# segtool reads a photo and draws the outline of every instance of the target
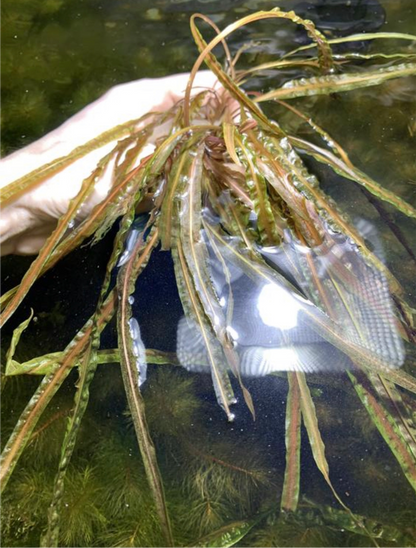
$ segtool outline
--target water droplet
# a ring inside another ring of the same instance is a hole
[[[140,340],[140,328],[138,323],[136,319],[131,317],[129,321],[130,333],[133,340]]]

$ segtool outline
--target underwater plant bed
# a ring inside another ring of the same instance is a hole
[[[15,328],[5,362],[3,383],[18,375],[43,375],[17,421],[3,450],[1,478],[5,504],[15,496],[21,501],[4,514],[5,531],[21,526],[29,544],[42,532],[41,546],[96,545],[120,546],[347,545],[355,542],[411,546],[416,536],[411,510],[386,523],[346,500],[352,494],[330,478],[337,452],[349,454],[341,432],[324,445],[326,428],[337,430],[334,415],[341,399],[350,414],[352,430],[370,444],[382,435],[387,465],[400,467],[399,483],[410,502],[416,489],[415,310],[395,269],[390,268],[386,250],[392,238],[406,269],[402,279],[412,280],[416,259],[398,219],[404,218],[415,229],[416,211],[409,192],[383,186],[353,163],[345,149],[302,110],[300,99],[354,92],[416,75],[416,53],[407,46],[416,36],[394,33],[369,33],[328,40],[311,22],[278,8],[249,15],[220,31],[204,14],[191,17],[191,31],[200,53],[191,73],[184,99],[166,112],[151,114],[117,127],[59,159],[32,172],[2,189],[2,208],[106,141],[117,139],[114,149],[101,159],[18,284],[2,295],[1,326],[10,320],[36,282],[57,269],[62,258],[99,243],[110,230],[114,241],[91,315],[69,343],[46,354],[15,359],[34,313]],[[162,261],[168,255],[184,316],[178,322],[176,352],[145,347],[135,312],[140,296],[140,282],[152,261]],[[225,39],[241,27],[267,19],[283,19],[305,28],[312,43],[253,67],[237,70],[248,49],[245,45],[232,56]],[[255,429],[265,409],[250,387],[255,376],[284,387],[281,427],[285,441],[284,472],[276,473]],[[129,411],[122,421],[109,410],[110,427],[87,410],[97,377],[105,380],[110,364],[119,364]],[[41,466],[31,476],[14,468],[50,432],[56,446],[50,462],[59,462],[53,482]],[[364,204],[378,213],[378,224],[361,217],[315,175],[331,171],[336,184],[351,183]],[[75,216],[93,190],[98,175],[115,159],[114,183],[107,197],[78,225]],[[309,451],[324,481],[316,487],[326,501],[311,500],[311,490],[304,494],[302,456]],[[339,53],[335,45],[359,41],[406,43],[395,52]],[[77,452],[77,439],[85,437],[84,423],[100,424],[99,456],[89,459],[89,449]],[[204,62],[222,86],[191,94],[194,77]],[[384,469],[361,447],[367,474],[390,490]],[[136,161],[158,126],[167,130],[144,159]],[[265,92],[255,88],[262,73],[272,73],[279,85]],[[222,438],[220,444],[204,423],[201,408],[205,407]],[[217,35],[207,44],[196,25],[202,19]],[[117,346],[101,344],[105,328],[117,334]],[[224,47],[225,61],[222,67],[212,50],[218,45]],[[245,434],[238,439],[235,425],[244,420]],[[36,513],[23,501],[38,498]],[[288,79],[293,69],[305,72],[301,78]],[[203,377],[197,387],[193,373],[209,373]],[[338,394],[331,402],[322,397],[322,392]],[[370,479],[352,481],[356,489]],[[136,440],[141,456],[130,451]],[[151,385],[148,399],[141,394]],[[59,321],[59,306],[52,321]]]

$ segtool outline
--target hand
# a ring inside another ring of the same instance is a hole
[[[114,127],[130,120],[136,119],[151,111],[166,111],[183,97],[189,75],[185,73],[157,79],[144,79],[116,86],[90,105],[82,110],[58,128],[32,144],[0,160],[0,188],[1,188],[37,168],[69,153],[78,146]],[[2,210],[0,225],[1,254],[32,254],[38,252],[56,225],[57,220],[67,209],[69,202],[78,192],[82,182],[93,170],[101,158],[115,146],[115,140],[79,159],[56,175],[52,176],[33,190],[23,195]],[[97,182],[94,191],[78,216],[77,221],[83,220],[89,213],[108,193],[111,182],[111,169],[107,169],[102,178]],[[218,83],[212,73],[205,71],[197,74],[193,88],[193,95],[205,88],[214,88]],[[149,154],[148,148],[142,155]]]

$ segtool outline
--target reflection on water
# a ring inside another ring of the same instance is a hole
[[[281,272],[285,274],[286,278],[276,276],[273,284],[261,277],[261,273],[253,272],[248,277],[239,265],[230,248],[239,246],[234,238],[228,238],[223,245],[210,250],[210,276],[224,316],[226,333],[240,356],[240,371],[242,375],[260,376],[279,371],[340,371],[353,366],[346,354],[337,350],[321,336],[324,323],[330,331],[328,340],[337,342],[338,349],[348,351],[350,345],[358,347],[369,363],[387,367],[400,367],[404,361],[404,348],[398,329],[387,281],[381,272],[366,263],[356,247],[343,236],[327,229],[323,243],[316,249],[311,249],[289,241],[275,248],[260,249],[261,254]],[[182,365],[191,371],[199,371],[209,367],[203,336],[192,320],[182,318],[178,327],[177,354]],[[331,312],[332,322],[314,306],[313,282],[324,288],[326,311]],[[361,220],[362,231],[381,248],[373,227]],[[290,288],[285,280],[292,277],[303,295]],[[312,280],[314,274],[318,279]]]
[[[324,2],[308,1],[299,1],[294,8],[297,14],[306,19],[312,20],[317,26],[328,38],[345,36],[349,34],[375,32],[384,24],[386,16],[385,10],[379,0],[350,0],[348,3],[343,0],[333,0]],[[362,49],[368,46],[365,41],[353,44],[353,49],[357,49],[357,45]],[[298,40],[304,43],[307,43],[303,34],[303,39],[299,37]]]

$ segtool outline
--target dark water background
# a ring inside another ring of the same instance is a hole
[[[44,135],[114,85],[144,77],[157,77],[190,70],[197,54],[189,29],[189,16],[196,11],[208,14],[221,28],[255,10],[275,7],[267,0],[233,1],[181,0],[131,1],[5,0],[2,7],[2,152],[9,153]],[[250,380],[246,383],[255,401],[257,419],[254,424],[242,401],[237,406],[235,424],[228,424],[214,397],[210,377],[152,366],[144,390],[151,432],[155,439],[178,545],[185,545],[231,521],[251,518],[279,503],[285,462],[284,435],[287,382],[277,377]],[[157,546],[160,542],[129,417],[118,365],[100,366],[91,389],[91,400],[69,476],[61,543],[66,546]],[[346,380],[331,376],[310,380],[335,489],[353,510],[416,538],[414,518],[416,507],[412,489]],[[340,141],[356,165],[412,204],[416,204],[415,134],[416,124],[415,79],[394,80],[379,87],[324,98],[293,101]],[[111,246],[112,233],[96,246],[79,249],[38,282],[3,335],[3,357],[11,331],[34,307],[36,319],[22,338],[17,357],[20,361],[63,348],[93,312]],[[46,522],[46,514],[68,414],[72,405],[76,376],[75,371],[49,406],[3,497],[3,546],[37,546]],[[138,283],[134,308],[147,347],[174,352],[176,325],[182,313],[169,254],[155,253]],[[383,235],[387,263],[406,289],[410,303],[416,305],[415,263],[405,255],[379,215],[357,187],[309,164],[321,176],[323,188],[349,213],[369,219]],[[378,2],[351,2],[357,15],[338,27],[338,34],[368,30],[416,32],[416,2],[412,0],[386,0]],[[333,531],[330,527],[295,523],[286,536],[275,539],[271,517],[238,544],[242,546],[297,545],[307,546],[368,545],[368,538]],[[281,54],[304,42],[305,36],[290,23],[265,21],[239,32],[229,40],[233,51],[251,39],[260,43],[241,59],[246,67],[269,60],[270,52]],[[17,418],[39,382],[35,377],[7,379],[3,391],[3,440],[7,438]],[[301,493],[319,504],[337,507],[312,458],[306,434],[303,430]],[[6,257],[2,262],[3,291],[16,284],[30,263],[30,258]],[[287,0],[278,3],[282,9],[306,10],[320,18],[327,31],[337,35],[321,6],[332,2]],[[416,240],[410,221],[388,208],[416,255]],[[296,122],[277,108],[269,107],[268,115],[279,117],[286,129]],[[113,323],[103,334],[103,347],[114,348],[116,341]],[[238,476],[231,466],[260,471],[256,481],[247,473]],[[375,50],[394,51],[395,44],[381,43],[368,46]],[[268,89],[271,82],[266,77],[256,82],[257,89]],[[228,464],[219,472],[209,467],[219,460]],[[401,545],[388,540],[381,545]],[[294,78],[292,71],[281,78]],[[354,46],[363,52],[363,43]]]

